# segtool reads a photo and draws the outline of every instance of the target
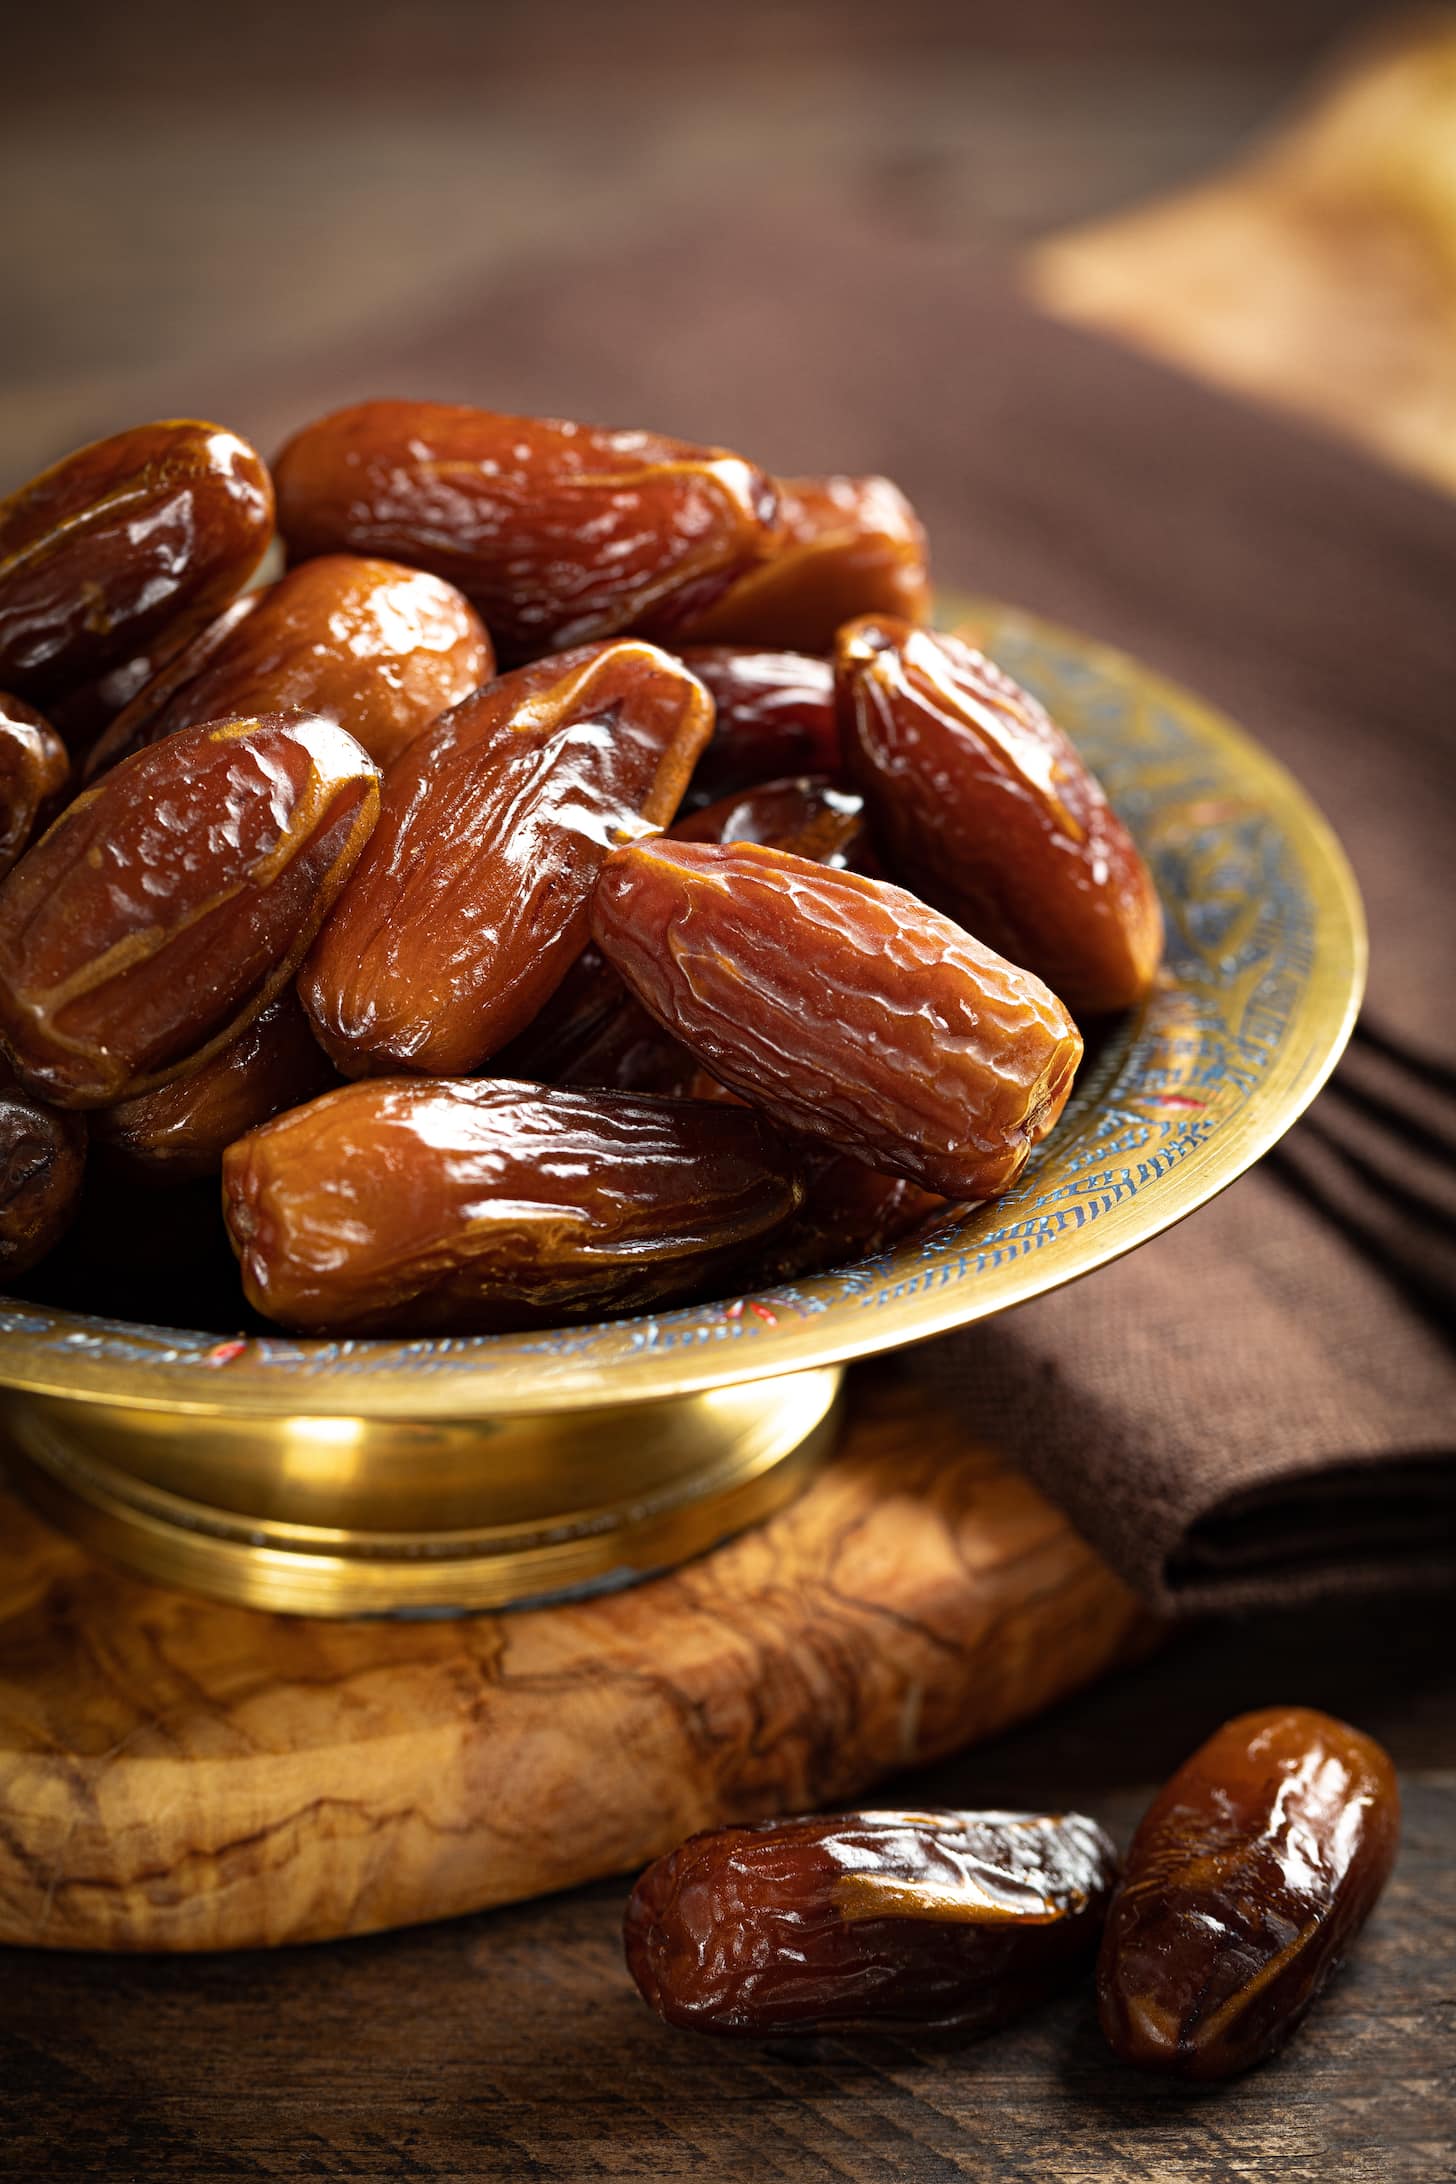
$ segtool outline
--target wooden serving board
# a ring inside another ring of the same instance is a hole
[[[851,1379],[845,1441],[796,1504],[766,1524],[656,1582],[580,1603],[444,1622],[330,1624],[258,1614],[151,1586],[89,1559],[0,1488],[0,1941],[70,1948],[194,1950],[315,1940],[463,1913],[636,1867],[692,1830],[717,1821],[842,1801],[891,1772],[985,1737],[1081,1685],[1146,1641],[1149,1623],[1134,1598],[1034,1489],[985,1447],[967,1443],[948,1404],[915,1376],[913,1356],[862,1369]]]

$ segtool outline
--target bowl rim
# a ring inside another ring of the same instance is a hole
[[[1363,905],[1350,864],[1331,826],[1288,770],[1225,714],[1121,650],[1035,614],[991,600],[943,593],[938,604],[942,625],[975,633],[986,624],[1067,654],[1143,702],[1163,707],[1227,763],[1298,862],[1318,935],[1307,977],[1268,1073],[1243,1105],[1136,1205],[1119,1206],[1059,1241],[1056,1251],[1028,1250],[992,1279],[947,1284],[938,1296],[896,1277],[906,1245],[866,1262],[882,1293],[874,1313],[848,1310],[849,1297],[815,1302],[816,1282],[831,1282],[847,1270],[701,1307],[537,1334],[403,1339],[218,1335],[102,1318],[0,1296],[0,1388],[74,1402],[198,1415],[269,1418],[353,1415],[427,1422],[591,1409],[666,1400],[872,1355],[922,1341],[1016,1306],[1112,1262],[1195,1212],[1249,1169],[1301,1115],[1329,1077],[1349,1037],[1363,997],[1368,947]],[[616,1334],[618,1354],[592,1354]],[[704,1309],[720,1316],[703,1332]]]

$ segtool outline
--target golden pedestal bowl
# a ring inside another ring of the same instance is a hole
[[[780,1289],[652,1316],[531,1335],[380,1342],[236,1337],[103,1320],[15,1300],[0,1300],[0,1388],[7,1389],[8,1475],[40,1508],[100,1550],[159,1578],[258,1606],[315,1614],[450,1612],[628,1582],[679,1561],[786,1502],[828,1442],[843,1363],[984,1317],[1086,1273],[1154,1236],[1227,1186],[1277,1140],[1315,1095],[1346,1042],[1362,992],[1365,946],[1359,898],[1337,841],[1288,774],[1231,724],[1121,655],[1001,606],[961,603],[947,616],[1041,697],[1098,772],[1151,862],[1168,916],[1167,967],[1150,1002],[1096,1044],[1061,1124],[1009,1196],[877,1258]]]

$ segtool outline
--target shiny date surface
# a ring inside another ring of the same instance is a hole
[[[546,1081],[709,1098],[729,1097],[691,1052],[658,1023],[626,989],[620,976],[593,943],[584,950],[538,1017],[499,1059],[501,1073],[541,1078]],[[802,777],[759,784],[677,820],[670,831],[673,840],[761,842],[835,866],[847,864],[868,847],[862,800],[819,779]]]
[[[0,1031],[17,1076],[29,1089],[64,1106],[102,1106],[133,1096],[201,1062],[240,1033],[288,981],[364,844],[378,809],[377,773],[360,747],[331,722],[285,714],[187,729],[120,764],[70,807],[0,885]]]
[[[805,1196],[797,1215],[772,1237],[743,1277],[745,1287],[765,1287],[802,1279],[870,1257],[914,1235],[927,1235],[954,1216],[951,1202],[902,1177],[879,1173],[847,1154],[805,1146]]]
[[[836,776],[842,766],[832,662],[800,653],[721,646],[681,645],[673,649],[710,692],[716,710],[713,736],[697,766],[686,802],[694,808],[767,780],[800,774]]]
[[[778,518],[776,492],[763,472],[733,454],[639,431],[614,431],[557,420],[524,418],[456,405],[375,400],[334,413],[297,433],[275,461],[280,526],[295,558],[336,551],[384,556],[433,571],[459,587],[480,609],[503,656],[518,660],[633,629],[660,635],[718,595],[762,550]]]
[[[758,843],[835,868],[853,866],[868,851],[869,835],[863,798],[821,777],[803,775],[763,782],[728,795],[677,820],[670,831],[673,839],[698,842]]]
[[[1357,1935],[1388,1879],[1399,1839],[1399,1794],[1392,1763],[1373,1740],[1323,1714],[1300,1708],[1277,1708],[1231,1720],[1192,1756],[1159,1794],[1138,1828],[1107,1923],[1098,1964],[1099,2009],[1104,2032],[1118,2055],[1139,2066],[1194,2079],[1225,2078],[1267,2058],[1289,2039]]]
[[[300,992],[324,1047],[347,1075],[412,1070],[443,1076],[471,1071],[525,1030],[588,940],[588,894],[612,846],[670,821],[711,727],[711,704],[700,684],[672,657],[638,639],[559,654],[498,679],[415,740],[389,771],[378,829],[300,978]]]
[[[301,1331],[471,1333],[543,1325],[697,1295],[728,1275],[744,1251],[794,1212],[802,1190],[792,1155],[762,1118],[741,1108],[562,1090],[502,1080],[396,1080],[354,1083],[280,1117],[234,1144],[224,1157],[224,1208],[250,1302],[264,1315]]]
[[[205,421],[169,421],[143,426],[82,448],[0,503],[0,684],[42,704],[130,658],[181,618],[196,626],[223,606],[252,575],[273,533],[273,488],[259,455],[237,436]]]
[[[280,1112],[314,1098],[338,1083],[337,1075],[316,1040],[292,988],[287,988],[240,1033],[190,1073],[94,1114],[91,1135],[110,1163],[140,1177],[174,1185],[218,1172],[227,1146]]]
[[[683,631],[685,642],[792,648],[808,653],[830,651],[840,624],[860,614],[886,613],[921,622],[929,612],[930,598],[926,538],[918,517],[901,491],[884,477],[820,476],[779,480],[779,529],[761,560]]]
[[[0,1082],[0,1277],[11,1278],[24,1274],[46,1257],[69,1229],[80,1206],[86,1158],[86,1118],[52,1108],[9,1081]]]
[[[91,777],[131,752],[202,721],[295,709],[333,720],[353,736],[381,769],[436,718],[489,680],[495,667],[490,642],[478,614],[454,587],[425,572],[349,555],[327,555],[290,570],[274,584],[238,602],[127,706],[94,748],[86,770]]]
[[[42,715],[16,697],[0,691],[0,879],[8,871],[62,803],[71,775],[70,759],[62,739]]]
[[[592,935],[644,1006],[724,1083],[787,1128],[827,1142],[944,1196],[981,1200],[1007,1189],[1064,1107],[1083,1045],[1063,1006],[1036,978],[999,958],[903,890],[752,844],[714,845],[659,840],[616,851],[605,863],[592,900]]]
[[[835,657],[848,773],[865,795],[895,874],[992,948],[1040,976],[1076,1015],[1124,1009],[1146,996],[1160,960],[1163,931],[1158,899],[1145,864],[1098,783],[1037,701],[983,656],[957,638],[914,628],[907,621],[872,616],[841,630]]]
[[[1117,1866],[1112,1846],[1096,1823],[1079,1815],[886,1811],[800,1818],[718,1829],[693,1837],[646,1870],[631,1895],[623,1925],[627,1965],[646,2002],[671,2024],[710,2032],[767,2036],[845,2025],[916,2024],[973,2036],[992,2029],[1059,1985],[1091,1956]]]

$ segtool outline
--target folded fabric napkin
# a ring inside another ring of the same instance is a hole
[[[1343,835],[1367,898],[1373,948],[1369,1019],[1333,1086],[1277,1153],[1210,1208],[1091,1280],[916,1353],[906,1369],[956,1376],[969,1428],[1003,1444],[1133,1583],[1165,1610],[1302,1597],[1325,1589],[1449,1582],[1456,1573],[1451,1152],[1456,1144],[1449,888],[1456,669],[1456,505],[1327,439],[1043,317],[1019,298],[1008,268],[974,250],[930,245],[827,209],[777,203],[603,250],[550,255],[487,278],[446,316],[278,367],[257,360],[156,392],[180,413],[220,415],[271,444],[304,415],[370,393],[420,394],[660,427],[740,447],[781,470],[884,469],[905,485],[927,519],[942,582],[994,593],[1120,644],[1220,704],[1288,762]]]

